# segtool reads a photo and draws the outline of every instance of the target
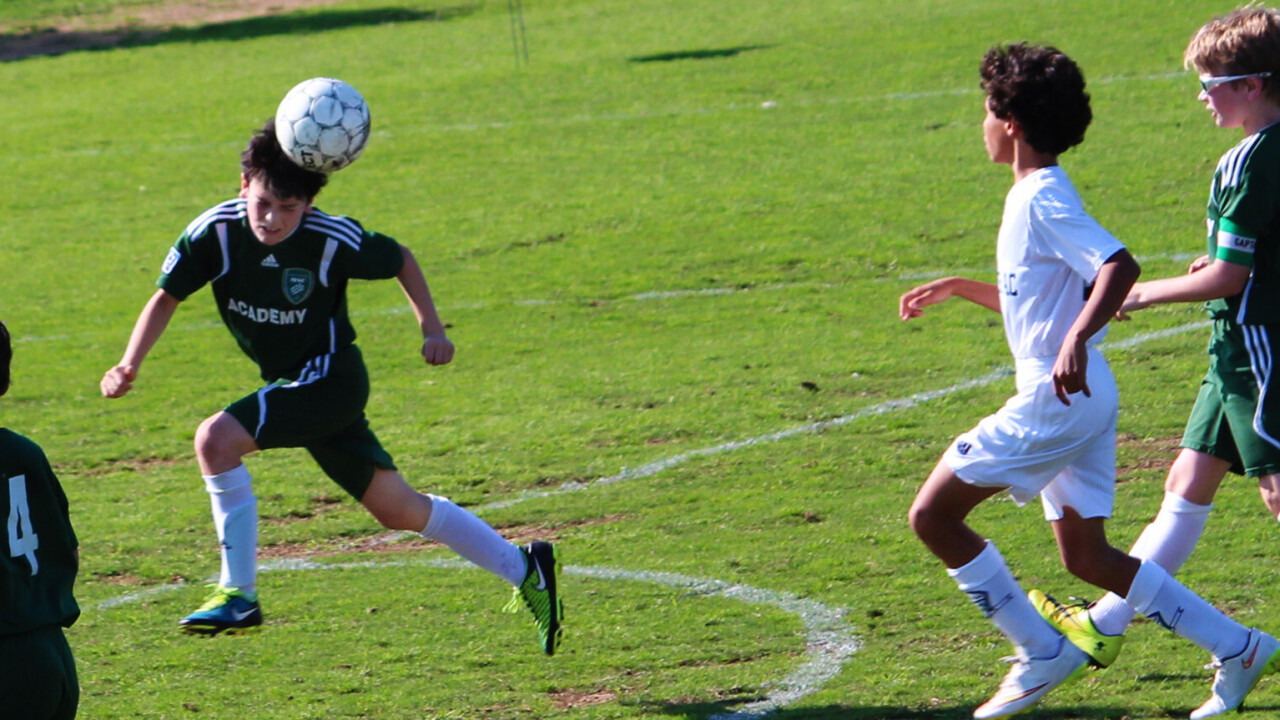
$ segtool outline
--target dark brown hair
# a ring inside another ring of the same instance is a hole
[[[243,175],[250,181],[258,179],[280,199],[290,198],[311,201],[327,183],[328,175],[305,169],[295,163],[285,154],[276,137],[273,117],[251,138],[246,149],[241,155],[241,167]]]
[[[1077,64],[1056,48],[1019,43],[991,48],[981,62],[981,86],[988,96],[988,108],[999,118],[1015,120],[1022,129],[1026,142],[1037,151],[1056,156],[1081,143],[1092,118],[1089,95],[1085,91],[1085,80]]]

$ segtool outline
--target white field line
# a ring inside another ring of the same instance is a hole
[[[769,97],[717,107],[667,109],[617,113],[589,113],[567,116],[510,120],[481,121],[443,125],[426,123],[397,125],[394,131],[375,130],[372,137],[381,138],[428,133],[468,133],[531,127],[554,127],[711,116],[748,111],[761,112],[778,112],[786,109],[893,102],[911,102],[945,97],[978,95],[981,91],[977,86],[959,89],[926,91],[910,93],[891,93],[844,97],[789,100],[785,98]],[[106,157],[144,152],[162,152],[169,153],[204,151],[210,148],[240,147],[242,142],[216,141],[212,142],[172,143],[161,145],[123,145],[114,147],[51,151],[10,157],[19,160],[80,157]],[[1091,81],[1101,85],[1130,82],[1145,82],[1187,78],[1185,71],[1158,74],[1108,77]]]
[[[587,482],[568,482],[553,490],[539,491],[524,491],[510,498],[476,506],[475,510],[506,508],[531,499],[548,497],[586,490],[593,487],[653,476],[694,459],[775,442],[798,435],[814,433],[846,425],[861,419],[909,409],[962,391],[986,386],[1014,374],[1011,367],[1001,367],[986,375],[962,381],[947,387],[918,393],[902,398],[889,400],[840,417],[801,425],[766,434],[673,455],[650,462],[635,468],[624,468],[617,474]],[[1122,341],[1103,344],[1102,350],[1130,349],[1148,342],[1208,327],[1210,320],[1190,323],[1174,328],[1138,335]]]
[[[749,604],[772,606],[797,617],[803,623],[805,640],[805,661],[786,678],[763,684],[769,689],[765,698],[748,704],[733,712],[714,716],[711,720],[752,720],[765,717],[777,710],[815,692],[841,672],[845,663],[862,645],[844,619],[846,611],[791,594],[717,580],[672,573],[586,566],[563,566],[563,573],[607,581],[646,582],[682,590],[693,596],[721,597]],[[424,558],[404,561],[329,563],[300,559],[281,559],[259,564],[259,571],[312,571],[422,566],[452,569],[476,569],[473,564],[452,558]],[[103,611],[187,587],[186,583],[173,583],[98,602],[94,609]]]
[[[722,296],[760,292],[773,292],[807,288],[829,289],[839,287],[846,283],[824,282],[794,282],[745,287],[680,289],[661,291],[649,291],[625,296],[619,300],[639,303],[660,300]],[[995,274],[992,267],[974,267],[925,270],[898,274],[894,276],[871,278],[871,282],[919,281],[950,275],[982,276]],[[479,310],[517,306],[545,306],[581,302],[583,298],[561,299],[518,299],[504,302],[466,301],[438,306],[442,312],[452,309]],[[41,343],[67,341],[87,335],[83,333],[75,336],[61,333],[47,336],[27,336],[15,338],[14,343]],[[412,309],[405,305],[373,310],[350,310],[351,317],[395,315],[408,313]],[[1163,253],[1138,257],[1139,262],[1170,261],[1187,261],[1199,256],[1193,253]],[[174,325],[168,331],[201,331],[222,327],[220,320]]]

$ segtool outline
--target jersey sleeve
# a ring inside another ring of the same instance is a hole
[[[226,270],[225,252],[215,230],[211,228],[205,232],[195,236],[185,231],[169,250],[161,268],[161,273],[156,285],[180,300],[184,300]]]
[[[1036,214],[1041,226],[1041,234],[1048,246],[1046,251],[1065,262],[1075,272],[1084,278],[1087,284],[1092,283],[1105,262],[1118,252],[1125,249],[1124,245],[1091,216],[1075,203],[1059,203],[1051,197],[1037,203]]]
[[[364,279],[388,279],[397,276],[404,264],[401,248],[398,242],[388,236],[375,232],[361,229],[361,238],[357,247],[345,246],[346,251],[343,263],[345,273],[349,278]]]
[[[1215,258],[1241,265],[1249,266],[1253,265],[1258,240],[1265,229],[1273,225],[1277,212],[1275,198],[1280,189],[1280,180],[1277,169],[1256,160],[1252,154],[1241,171],[1239,180],[1232,185],[1221,189],[1217,228]]]

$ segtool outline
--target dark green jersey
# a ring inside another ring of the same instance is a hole
[[[157,285],[182,301],[208,282],[222,318],[243,351],[258,364],[263,378],[270,382],[282,378],[295,379],[309,360],[337,352],[353,343],[356,335],[348,316],[346,293],[349,278],[380,279],[395,277],[404,264],[399,244],[387,236],[364,230],[357,221],[312,210],[305,215],[295,233],[276,245],[265,245],[256,238],[248,224],[245,199],[237,198],[211,208],[193,221],[170,250]]]
[[[1251,325],[1280,323],[1280,125],[1272,125],[1244,139],[1221,158],[1214,175],[1207,212],[1208,255],[1216,261],[1222,260],[1251,267],[1251,275],[1245,288],[1238,296],[1210,301],[1206,305],[1212,316]]]
[[[41,448],[22,435],[0,428],[0,499],[0,508],[8,507],[5,551],[0,554],[0,635],[17,634],[52,625],[71,626],[81,613],[72,592],[78,568],[77,549],[78,543],[70,521],[67,499]]]

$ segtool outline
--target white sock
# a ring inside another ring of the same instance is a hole
[[[1151,560],[1163,568],[1171,575],[1176,574],[1189,557],[1202,534],[1212,506],[1193,503],[1173,493],[1166,492],[1157,516],[1143,531],[1128,553],[1139,560]],[[1124,632],[1136,612],[1121,597],[1109,592],[1089,609],[1089,614],[1096,628],[1104,634],[1116,635]]]
[[[1232,620],[1180,583],[1154,562],[1144,560],[1135,576],[1126,600],[1133,608],[1162,626],[1191,641],[1220,659],[1236,654],[1249,640],[1249,629]]]
[[[221,573],[219,584],[224,587],[232,587],[252,596],[256,590],[257,502],[251,487],[251,477],[245,466],[241,464],[231,470],[213,476],[203,476],[207,490],[210,494],[213,519],[221,547]]]
[[[426,539],[442,542],[467,560],[503,578],[513,585],[520,585],[527,572],[525,556],[519,547],[509,542],[480,518],[444,497],[428,495],[431,500],[431,511],[427,526],[419,533]]]
[[[1015,646],[1022,649],[1029,658],[1055,657],[1060,650],[1062,636],[1039,615],[1014,578],[993,542],[988,540],[983,551],[965,566],[946,570],[971,600]]]

